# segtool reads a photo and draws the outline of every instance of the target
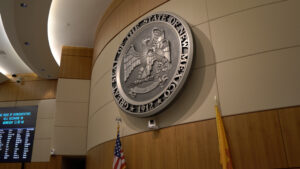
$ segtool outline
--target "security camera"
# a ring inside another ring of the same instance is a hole
[[[21,77],[17,77],[16,80],[17,83],[21,83],[22,81]]]
[[[150,119],[148,122],[148,128],[153,130],[158,129],[158,126],[155,120],[154,119]]]
[[[55,155],[55,148],[51,148],[50,151],[50,155]]]

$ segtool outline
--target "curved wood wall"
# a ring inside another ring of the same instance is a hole
[[[298,144],[300,141],[300,106],[293,108],[289,108],[258,112],[226,117],[224,119],[224,123],[233,160],[234,168],[241,169],[252,169],[289,168],[300,167],[300,148]],[[220,169],[217,133],[215,120],[207,120],[170,127],[154,131],[145,132],[121,138],[122,145],[128,169]],[[88,151],[87,158],[87,169],[110,169],[113,163],[115,139],[99,145]]]

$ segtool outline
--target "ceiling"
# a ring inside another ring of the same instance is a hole
[[[0,83],[2,83],[8,80],[8,78],[4,75],[1,73],[0,74]]]
[[[94,47],[94,39],[97,26],[106,9],[111,2],[111,0],[53,0],[50,11],[48,23],[48,33],[49,41],[52,53],[55,58],[57,63],[60,64],[60,58],[61,50],[63,45],[67,46]]]
[[[3,26],[0,18],[0,74],[10,75],[14,73],[19,74],[34,72],[42,78],[53,79],[57,78],[60,61],[61,50],[62,46],[70,46],[93,47],[94,39],[97,26],[106,9],[112,0],[25,0],[0,0],[0,12],[3,23]]]

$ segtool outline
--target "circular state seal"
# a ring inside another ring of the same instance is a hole
[[[171,13],[165,12],[160,12],[151,15],[138,22],[129,32],[122,42],[118,49],[117,53],[113,62],[112,75],[112,92],[116,102],[122,110],[131,115],[139,117],[146,117],[154,115],[166,107],[175,97],[182,87],[189,73],[191,67],[193,55],[193,39],[192,34],[188,25],[183,19]]]

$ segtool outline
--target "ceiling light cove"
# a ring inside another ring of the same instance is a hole
[[[99,22],[105,11],[112,0],[86,0],[82,1],[66,0],[52,0],[52,1],[48,18],[48,38],[51,51],[56,61],[60,66],[61,52],[63,46],[68,46],[89,47],[93,48],[94,44],[94,39],[96,30]]]
[[[3,24],[1,14],[0,17],[0,73],[7,75],[15,73],[32,73],[32,71],[20,58],[14,49],[11,43],[10,42],[6,32]]]

